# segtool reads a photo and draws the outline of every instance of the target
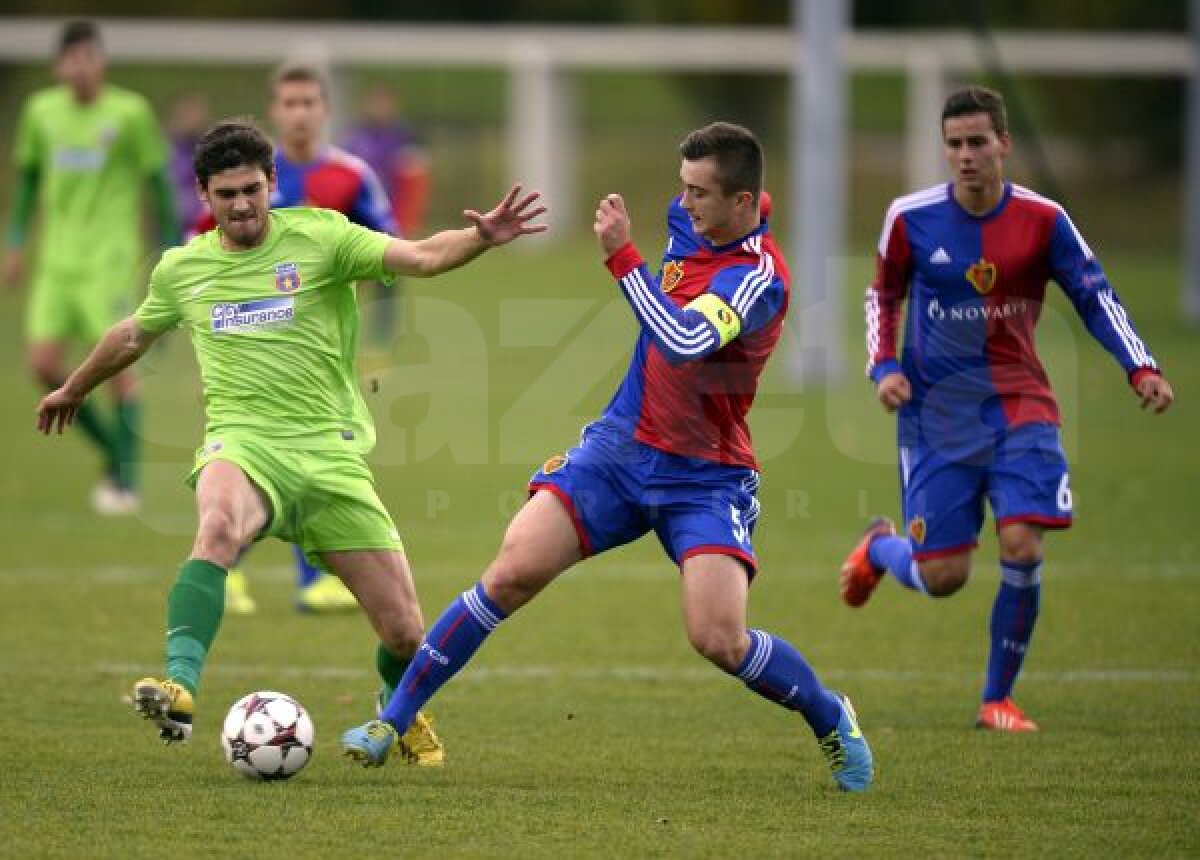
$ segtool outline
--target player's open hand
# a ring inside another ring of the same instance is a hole
[[[37,430],[44,434],[49,434],[55,428],[60,435],[65,428],[73,424],[75,416],[83,402],[84,398],[68,390],[64,386],[44,396],[37,406]]]
[[[1151,373],[1144,376],[1138,383],[1135,390],[1137,394],[1141,399],[1143,409],[1150,408],[1156,414],[1161,414],[1173,403],[1174,397],[1172,387],[1164,377]]]
[[[532,220],[548,211],[545,205],[535,206],[540,198],[540,192],[534,191],[518,200],[523,187],[519,184],[515,184],[498,205],[484,215],[474,210],[464,210],[464,216],[474,224],[485,243],[490,246],[503,245],[523,235],[545,232],[548,228],[547,224],[530,224]]]
[[[888,412],[894,412],[909,401],[912,396],[911,384],[905,375],[901,372],[894,372],[888,374],[881,379],[877,387],[877,397]]]
[[[619,194],[609,194],[600,201],[595,214],[594,231],[606,258],[610,256],[631,240],[631,223],[623,200]]]

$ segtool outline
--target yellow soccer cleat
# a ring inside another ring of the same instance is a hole
[[[323,572],[317,580],[301,589],[297,598],[297,607],[300,611],[315,613],[330,613],[351,611],[359,608],[359,603],[352,593],[338,577]]]
[[[419,710],[412,724],[400,739],[399,748],[409,763],[422,767],[442,767],[446,759],[444,747],[434,729],[432,720]]]
[[[227,573],[225,583],[225,611],[237,615],[249,615],[255,613],[257,608],[256,600],[249,594],[247,580],[244,572],[237,568],[232,568]]]
[[[132,700],[135,711],[145,719],[153,721],[160,731],[160,737],[164,743],[185,742],[190,739],[192,732],[192,720],[194,708],[193,698],[187,689],[170,680],[162,681],[148,677],[137,681],[133,688]]]

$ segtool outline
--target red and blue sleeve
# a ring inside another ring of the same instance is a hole
[[[864,302],[866,347],[868,358],[866,372],[873,382],[878,383],[887,375],[902,371],[897,357],[899,324],[904,302],[907,297],[911,258],[904,215],[898,215],[885,226],[876,255],[876,275],[866,291]]]
[[[1052,276],[1067,295],[1089,331],[1120,364],[1132,384],[1136,385],[1145,374],[1158,374],[1157,363],[1137,333],[1118,296],[1109,283],[1100,264],[1065,212],[1059,211],[1051,232],[1048,253]]]

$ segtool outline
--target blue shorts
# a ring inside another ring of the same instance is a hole
[[[529,481],[530,493],[543,489],[555,494],[566,507],[574,523],[585,558],[633,541],[653,530],[669,557],[679,566],[689,557],[702,554],[729,555],[741,561],[752,577],[758,566],[750,540],[760,511],[756,493],[760,477],[754,469],[674,455],[640,443],[618,428],[599,422],[585,428],[580,444],[563,455],[552,456]]]
[[[1072,502],[1067,464],[1059,439],[1058,428],[1049,424],[1028,424],[1017,427],[968,457],[950,459],[922,441],[899,448],[904,517],[917,561],[955,554],[975,547],[984,518],[984,501],[990,504],[997,527],[1014,522],[1024,522],[1054,529],[1069,528],[1072,522]]]

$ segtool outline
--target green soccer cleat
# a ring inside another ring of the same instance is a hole
[[[849,792],[861,792],[867,789],[873,778],[873,756],[858,724],[856,713],[848,698],[843,695],[835,693],[842,706],[842,712],[837,725],[829,734],[819,740],[819,745],[827,759],[836,782],[841,790]]]
[[[169,679],[162,681],[148,677],[135,682],[132,698],[135,711],[145,719],[153,721],[160,731],[160,737],[164,743],[185,742],[191,738],[194,704],[190,691]]]
[[[343,755],[366,767],[379,767],[386,763],[392,751],[400,745],[400,738],[395,728],[388,723],[381,720],[375,719],[343,733],[341,740]]]

